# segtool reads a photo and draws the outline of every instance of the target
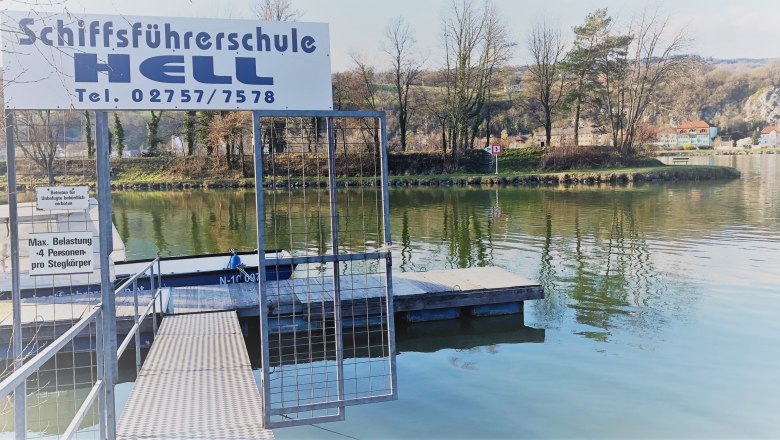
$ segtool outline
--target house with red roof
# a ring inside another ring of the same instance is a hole
[[[677,125],[675,128],[677,135],[677,146],[692,145],[698,147],[712,147],[713,141],[718,136],[718,131],[717,127],[711,125],[705,121],[701,120],[685,121]]]
[[[758,141],[759,145],[766,146],[776,147],[778,144],[778,127],[774,126],[767,126],[762,129]]]

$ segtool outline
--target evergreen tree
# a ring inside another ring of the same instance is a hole
[[[160,120],[163,114],[163,110],[155,112],[153,109],[150,113],[150,120],[146,123],[147,133],[147,146],[149,155],[154,156],[159,155],[159,146],[162,141],[159,137],[158,133]]]
[[[185,115],[184,125],[185,133],[185,139],[187,147],[187,155],[191,157],[194,153],[195,146],[198,134],[197,129],[197,111],[187,111]]]
[[[212,156],[214,152],[213,144],[209,138],[211,124],[215,116],[214,112],[206,111],[197,111],[197,138],[200,143],[205,146],[207,155]]]
[[[87,146],[87,154],[89,158],[93,158],[95,155],[95,142],[92,133],[92,126],[89,111],[84,111],[84,115],[86,123],[85,124],[85,134]]]
[[[113,134],[116,141],[116,150],[118,154],[118,157],[122,158],[125,147],[125,132],[117,113],[114,113],[114,121]]]
[[[601,8],[587,15],[583,25],[574,27],[575,38],[573,47],[568,54],[565,66],[572,80],[570,96],[574,110],[574,127],[575,133],[574,138],[575,146],[579,144],[579,128],[583,104],[585,104],[593,90],[596,83],[597,70],[596,65],[597,59],[606,57],[606,53],[613,49],[614,44],[620,42],[610,37],[609,33],[612,20],[607,14],[607,8]]]

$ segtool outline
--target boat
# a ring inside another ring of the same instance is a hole
[[[232,251],[227,253],[188,256],[166,257],[160,258],[160,269],[163,287],[177,287],[207,285],[221,285],[241,283],[258,282],[258,256],[257,251],[245,252],[238,252]],[[278,264],[276,260],[291,257],[289,252],[281,250],[272,250],[265,253],[266,280],[271,281],[290,279],[296,266],[292,264]],[[118,286],[148,266],[154,259],[146,259],[119,262],[115,263],[116,282]],[[151,288],[149,277],[140,277],[138,281],[138,286],[147,289]]]

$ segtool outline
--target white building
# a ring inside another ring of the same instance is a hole
[[[777,147],[778,143],[778,128],[774,126],[767,126],[761,130],[758,143],[763,146]]]

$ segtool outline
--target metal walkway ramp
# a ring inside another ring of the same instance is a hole
[[[222,312],[205,314],[173,316],[164,319],[159,332],[134,386],[117,427],[117,439],[274,439],[272,431],[263,428],[262,401],[254,378],[236,312]]]

